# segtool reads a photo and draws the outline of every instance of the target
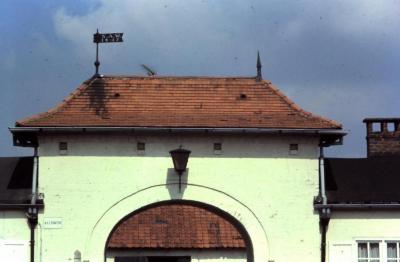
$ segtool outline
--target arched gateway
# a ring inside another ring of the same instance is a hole
[[[245,229],[237,220],[227,213],[212,206],[197,202],[179,200],[181,201],[165,201],[149,205],[133,212],[122,219],[113,229],[108,238],[105,249],[105,256],[108,262],[157,262],[161,261],[168,262],[211,261],[227,260],[244,261],[253,261],[253,250],[251,241]]]

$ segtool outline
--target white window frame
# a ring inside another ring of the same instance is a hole
[[[379,262],[383,262],[384,261],[382,256],[383,254],[383,249],[382,240],[360,240],[356,241],[356,261],[358,262],[361,260],[365,260],[368,262],[375,260],[379,260]],[[361,244],[367,244],[367,257],[365,258],[360,258],[358,254],[358,245]],[[375,258],[370,257],[370,245],[372,244],[378,244],[379,253],[379,257],[375,257]]]
[[[379,259],[379,262],[400,262],[400,238],[356,238],[358,239],[355,239],[354,249],[353,247],[354,253],[354,257],[353,261],[358,262],[360,258],[361,259],[364,259],[358,257],[358,245],[359,243],[378,243],[379,247],[379,258],[370,258],[369,255],[369,244],[368,245],[368,258],[364,258],[369,262],[369,261]],[[397,243],[397,256],[396,260],[392,258],[388,258],[387,255],[387,243]],[[390,259],[392,260],[387,260]]]
[[[400,240],[395,241],[397,240],[390,241],[392,240],[387,240],[385,241],[386,245],[386,249],[385,249],[386,251],[387,252],[387,244],[390,243],[395,243],[396,245],[396,251],[397,257],[395,258],[386,258],[388,262],[400,262]],[[386,252],[386,256],[387,256],[387,254]]]

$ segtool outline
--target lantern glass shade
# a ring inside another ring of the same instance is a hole
[[[174,169],[180,174],[182,174],[186,169],[187,164],[189,156],[191,152],[191,151],[180,148],[178,149],[177,149],[170,151],[170,154],[172,158],[174,166]]]

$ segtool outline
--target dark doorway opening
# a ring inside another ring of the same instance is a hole
[[[191,261],[190,257],[169,257],[165,256],[163,257],[148,257],[148,262],[189,262]]]
[[[146,256],[143,256],[139,257],[117,257],[115,258],[115,262],[190,262],[191,260],[190,256],[152,256],[144,257]]]

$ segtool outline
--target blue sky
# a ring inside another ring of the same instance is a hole
[[[104,74],[146,74],[140,66],[144,63],[155,69],[159,75],[255,75],[256,52],[260,49],[263,65],[263,76],[272,82],[304,109],[341,122],[349,133],[345,139],[345,145],[327,150],[329,155],[335,156],[358,157],[365,155],[365,131],[361,120],[366,117],[399,117],[400,95],[400,33],[400,0],[340,0],[322,1],[300,0],[269,0],[170,1],[122,0],[51,1],[1,0],[0,5],[0,30],[2,37],[0,44],[0,73],[2,80],[0,102],[1,117],[0,126],[0,156],[32,153],[13,147],[8,129],[16,120],[48,109],[58,103],[82,82],[92,76],[95,50],[92,35],[98,27],[101,32],[124,32],[124,43],[100,46],[100,72]]]

